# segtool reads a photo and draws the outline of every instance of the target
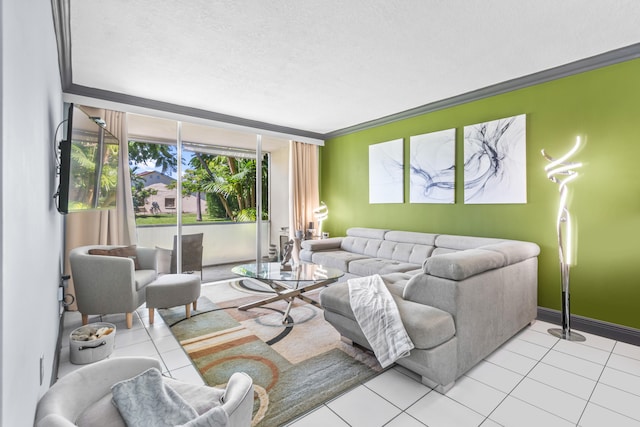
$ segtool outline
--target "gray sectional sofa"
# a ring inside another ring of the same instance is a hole
[[[423,383],[445,393],[457,379],[537,317],[537,258],[540,248],[535,243],[511,240],[364,228],[350,228],[346,237],[303,241],[300,260],[342,269],[346,278],[376,274],[380,274],[396,303],[405,328],[415,347],[409,356],[399,359],[397,363],[421,375]],[[326,319],[349,341],[371,348],[355,319],[350,303],[347,280],[343,280],[328,287],[321,292],[320,299]]]

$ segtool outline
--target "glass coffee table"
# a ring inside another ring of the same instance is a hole
[[[235,266],[231,271],[236,274],[259,281],[276,294],[268,298],[240,306],[239,309],[244,311],[276,301],[285,300],[289,303],[283,317],[282,323],[286,324],[293,302],[297,298],[314,305],[319,306],[317,302],[303,295],[303,293],[328,285],[338,280],[345,273],[338,269],[326,267],[316,264],[298,264],[294,266],[286,265],[284,266],[277,262],[266,262],[264,263],[252,263]]]

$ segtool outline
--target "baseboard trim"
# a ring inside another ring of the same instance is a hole
[[[64,328],[64,312],[59,315],[58,336],[56,342],[56,348],[54,352],[52,367],[52,372],[50,380],[50,386],[54,385],[58,378],[60,358],[60,354],[62,345],[62,339]]]
[[[635,345],[640,345],[640,330],[620,325],[576,315],[571,315],[571,330],[581,331]],[[542,307],[538,307],[537,319],[543,321],[560,325],[562,324],[562,311]]]

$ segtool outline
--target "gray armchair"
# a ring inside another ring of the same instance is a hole
[[[151,368],[161,369],[160,363],[155,358],[141,357],[123,357],[104,360],[81,368],[63,377],[47,391],[38,403],[34,427],[64,427],[81,426],[126,427],[117,409],[111,402],[112,398],[111,387],[116,383],[136,376]],[[251,423],[254,396],[252,379],[245,373],[233,373],[224,389],[191,384],[164,377],[163,381],[179,394],[200,415],[215,406],[221,406],[229,418],[228,427],[248,427]]]
[[[127,328],[131,328],[133,319],[132,314],[137,308],[145,302],[145,287],[157,278],[157,269],[156,250],[149,248],[135,248],[135,259],[122,256],[98,255],[89,254],[90,250],[101,252],[123,247],[115,246],[95,245],[75,248],[71,251],[69,256],[77,306],[82,315],[82,323],[87,324],[89,315],[126,313]]]

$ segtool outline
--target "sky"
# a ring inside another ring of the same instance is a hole
[[[155,160],[151,160],[145,163],[136,163],[138,173],[150,171],[154,171],[161,172],[161,167],[156,167]],[[184,161],[182,167],[182,171],[184,175],[184,173],[186,168],[194,154],[192,151],[183,150],[182,155]],[[174,179],[178,178],[177,177],[177,173],[175,171],[171,171],[164,174]],[[175,155],[176,149],[173,145],[170,148],[171,153]]]

